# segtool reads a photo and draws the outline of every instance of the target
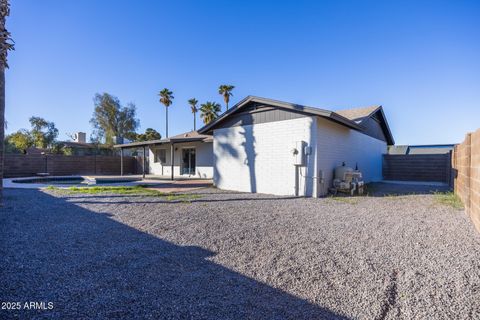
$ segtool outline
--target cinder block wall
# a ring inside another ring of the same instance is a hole
[[[298,188],[298,194],[302,196],[316,196],[316,180],[305,178],[309,176],[314,176],[316,171],[316,163],[315,159],[316,149],[316,121],[314,117],[304,117],[288,120],[218,129],[214,131],[214,183],[220,189],[281,195],[295,195],[296,183],[296,169],[294,165],[294,157],[292,150],[296,145],[296,141],[303,141],[312,147],[312,154],[306,158],[306,166],[299,169]]]
[[[455,147],[452,158],[453,163],[452,165],[456,172],[454,182],[454,191],[460,198],[464,204],[465,208],[476,228],[480,233],[480,129],[475,132],[467,134],[464,141]]]
[[[471,217],[478,230],[480,231],[480,130],[478,130],[471,135],[471,155],[470,178],[470,206],[469,208]]]
[[[116,156],[77,156],[55,155],[33,155],[7,154],[4,158],[4,177],[9,178],[35,176],[39,173],[47,173],[58,176],[67,175],[83,175],[87,174],[102,175],[120,175],[120,157]],[[131,174],[135,173],[135,157],[124,157],[124,174]]]

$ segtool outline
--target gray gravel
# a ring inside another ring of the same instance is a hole
[[[318,199],[282,198],[258,194],[245,194],[205,189],[197,191],[202,197],[188,202],[171,202],[151,197],[89,195],[67,196],[32,190],[5,190],[5,207],[0,210],[0,288],[2,301],[42,301],[55,303],[52,310],[0,311],[0,318],[112,318],[205,319],[476,319],[480,318],[480,235],[476,233],[464,212],[438,204],[432,195],[413,195],[346,199]]]

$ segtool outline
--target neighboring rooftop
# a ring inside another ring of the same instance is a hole
[[[401,145],[389,146],[388,150],[388,154],[408,155],[409,154],[443,154],[448,153],[454,149],[455,144],[433,144],[431,145]]]

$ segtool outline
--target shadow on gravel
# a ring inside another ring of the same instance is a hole
[[[93,212],[37,190],[5,190],[6,198],[5,208],[0,209],[0,255],[0,284],[2,301],[21,301],[54,302],[54,309],[47,310],[0,311],[0,318],[98,318],[222,319],[347,319],[338,314],[226,268],[207,259],[215,253],[196,247],[186,247],[173,244],[115,221],[106,215]]]

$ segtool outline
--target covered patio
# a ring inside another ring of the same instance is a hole
[[[179,146],[184,148],[190,144],[195,145],[208,143],[212,144],[214,138],[210,135],[199,134],[197,131],[192,131],[168,138],[157,140],[152,140],[114,145],[114,147],[120,149],[121,167],[120,173],[122,177],[124,175],[123,158],[126,149],[143,149],[142,171],[141,175],[142,179],[172,180],[184,180],[199,179],[208,180],[212,177],[199,177],[189,171],[188,175],[183,175],[179,169],[179,174],[175,174],[175,166],[181,166],[179,159],[175,159],[175,153]],[[163,155],[164,159],[157,161],[157,156],[154,152],[156,148],[160,148],[163,147],[162,150],[169,150],[169,160],[167,159],[167,151]],[[154,162],[161,162],[162,171],[158,174],[148,172]],[[189,161],[193,161],[192,167],[196,169],[196,163],[197,159],[193,153],[193,156],[189,154]],[[169,161],[169,171],[166,175],[163,170],[163,169]],[[152,156],[154,157],[152,162]],[[177,161],[179,165],[176,164]]]

